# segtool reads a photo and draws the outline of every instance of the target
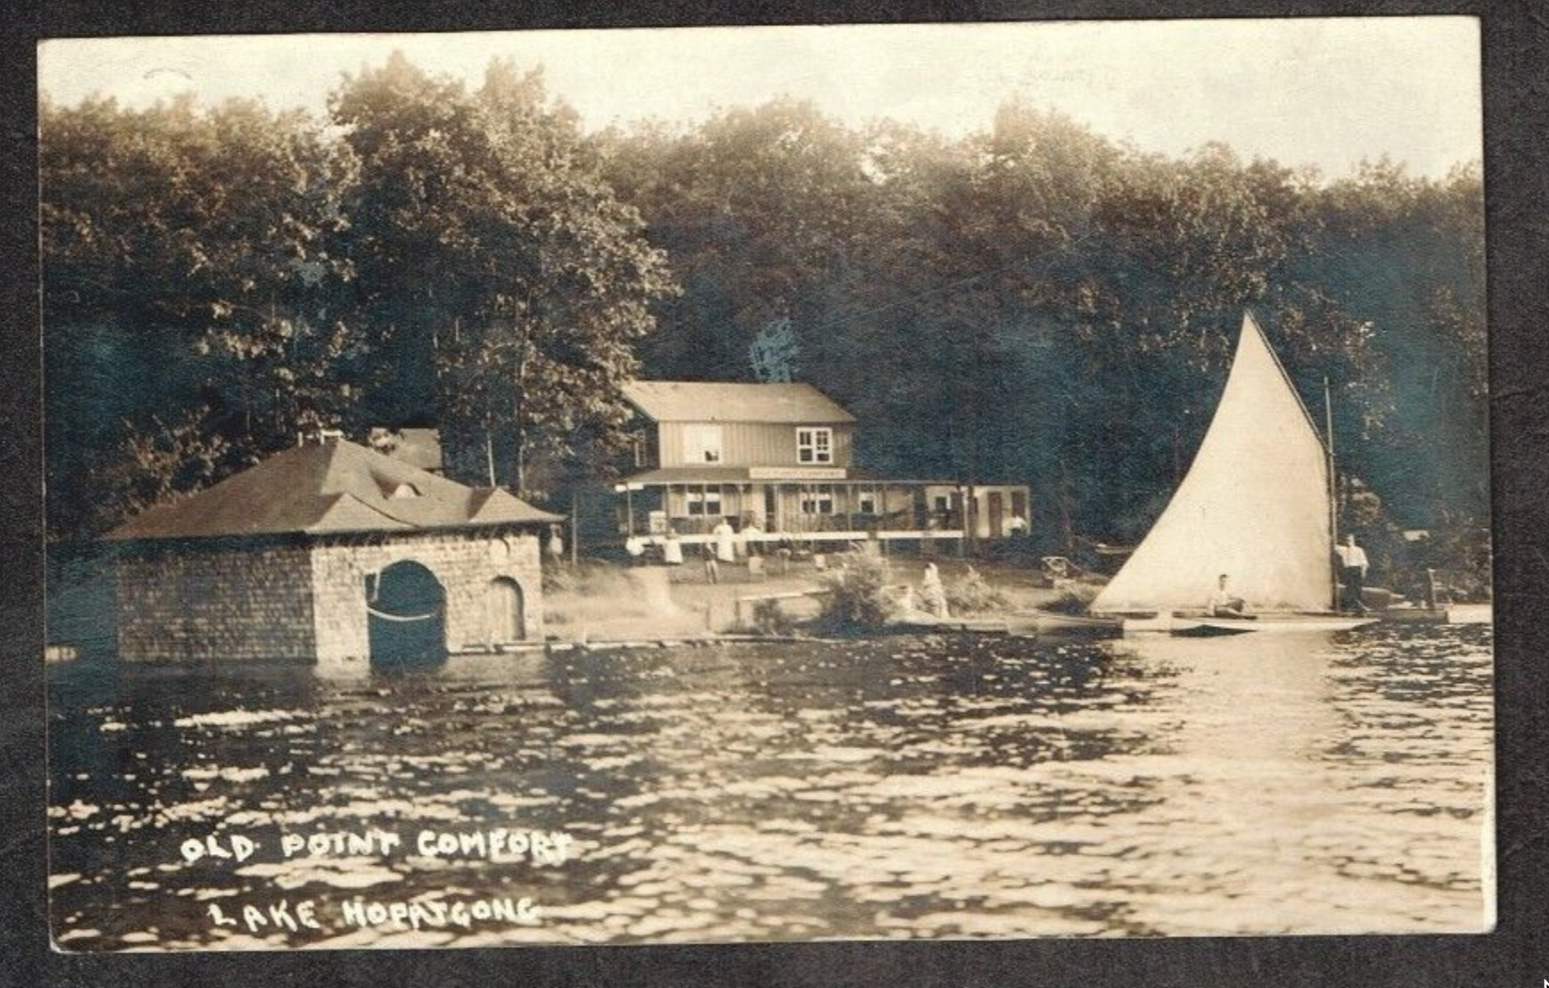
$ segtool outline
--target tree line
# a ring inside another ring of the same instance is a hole
[[[1210,145],[1178,158],[1115,143],[1062,114],[1008,100],[983,131],[958,139],[885,120],[851,128],[794,99],[726,109],[699,125],[644,124],[589,133],[537,73],[495,61],[477,86],[423,72],[397,56],[341,80],[321,117],[240,101],[204,108],[188,98],[134,110],[104,98],[42,107],[41,165],[49,531],[58,538],[92,536],[144,505],[207,485],[319,427],[439,426],[454,477],[551,500],[618,467],[628,413],[618,387],[630,377],[749,380],[762,373],[772,331],[788,373],[822,389],[859,416],[862,465],[889,475],[1030,483],[1037,529],[1057,542],[1137,539],[1163,507],[1209,422],[1244,309],[1254,310],[1305,399],[1319,402],[1329,380],[1351,524],[1468,528],[1488,523],[1482,179],[1475,162],[1433,181],[1381,160],[1336,180]]]

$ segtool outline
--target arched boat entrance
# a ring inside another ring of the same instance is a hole
[[[414,561],[400,561],[367,578],[366,586],[370,659],[373,666],[386,669],[409,670],[428,668],[443,664],[447,655],[445,610],[446,598],[444,588],[429,569]]]
[[[490,642],[495,643],[509,643],[523,640],[526,636],[524,600],[520,584],[508,577],[498,577],[491,581],[487,589],[487,613]]]

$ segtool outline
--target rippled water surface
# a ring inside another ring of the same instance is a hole
[[[1487,925],[1492,702],[1488,627],[1376,628],[1341,636],[1258,636],[1059,645],[1002,639],[901,638],[852,644],[754,645],[456,659],[435,673],[328,682],[305,668],[200,670],[57,668],[51,671],[51,878],[54,934],[66,949],[683,941],[813,938],[1464,931]],[[530,897],[538,921],[409,929],[344,923],[342,903],[478,899]],[[496,827],[568,833],[574,856],[560,865],[418,855],[418,831],[467,832]],[[371,828],[399,834],[409,846],[394,853],[282,857],[279,835]],[[215,925],[208,907],[268,906],[312,901],[319,930]],[[182,841],[242,834],[260,846],[248,860],[183,860]]]

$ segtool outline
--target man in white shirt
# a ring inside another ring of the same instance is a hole
[[[756,518],[752,518],[741,534],[745,549],[745,555],[752,556],[761,555],[763,550],[762,542],[765,534]]]
[[[1206,610],[1210,616],[1240,618],[1245,617],[1246,602],[1243,598],[1232,593],[1229,589],[1229,578],[1227,574],[1221,574],[1218,579],[1218,587],[1208,600]]]
[[[1354,534],[1347,534],[1345,544],[1336,546],[1336,551],[1340,564],[1340,581],[1344,588],[1342,609],[1348,613],[1362,614],[1367,611],[1362,598],[1362,593],[1369,566],[1368,557],[1362,548],[1357,545]]]

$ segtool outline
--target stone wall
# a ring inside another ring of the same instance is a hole
[[[446,591],[446,644],[451,652],[482,648],[512,638],[495,627],[497,614],[492,604],[491,582],[500,577],[514,581],[521,590],[526,639],[542,638],[543,626],[539,539],[532,533],[478,531],[380,536],[367,540],[324,542],[313,547],[311,559],[317,660],[320,664],[345,666],[369,661],[369,645],[366,580],[397,561],[413,561],[429,569]]]
[[[282,659],[346,665],[369,661],[367,579],[397,561],[413,561],[429,569],[446,593],[446,645],[450,651],[482,649],[517,637],[499,624],[509,612],[497,605],[492,582],[502,578],[514,582],[521,592],[524,639],[539,639],[544,634],[539,539],[532,533],[478,531],[410,534],[323,541],[310,546],[171,546],[143,555],[124,555],[117,563],[116,613],[118,653],[125,660],[223,660]]]
[[[236,660],[277,659],[310,661],[315,653],[311,560],[307,548],[299,546],[204,546],[183,543],[145,555],[124,555],[116,563],[116,621],[119,658],[130,661]]]

